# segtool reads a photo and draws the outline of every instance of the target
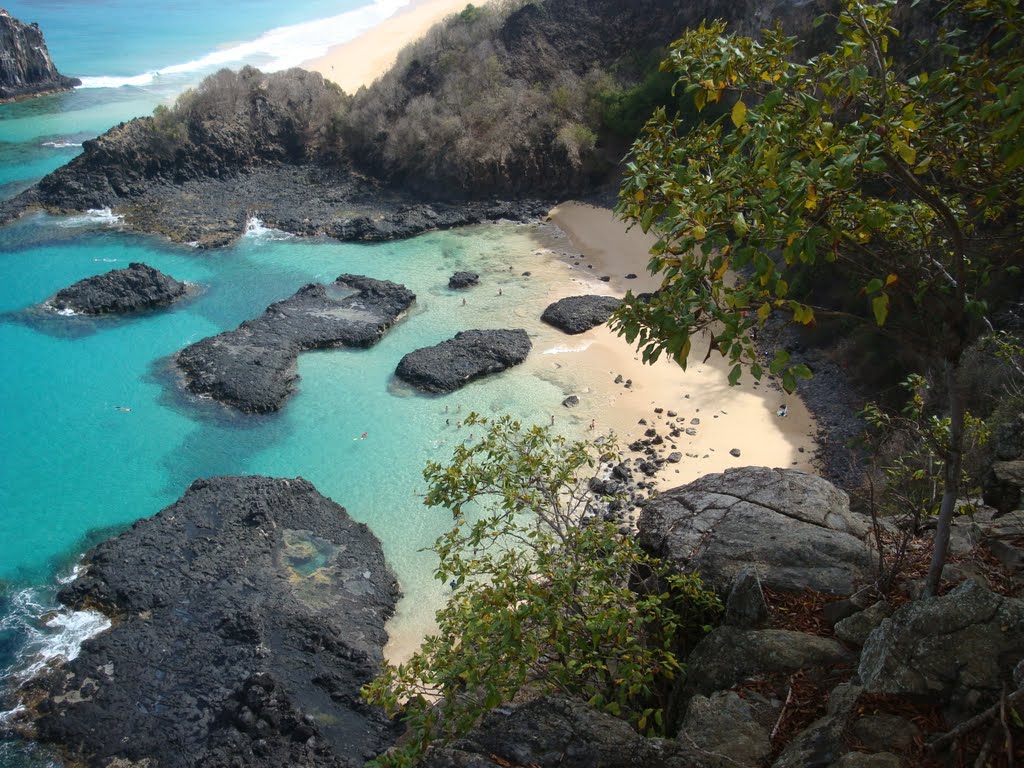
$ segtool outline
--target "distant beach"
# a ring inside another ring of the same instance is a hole
[[[398,54],[402,49],[420,38],[435,24],[449,15],[462,11],[467,5],[466,0],[414,0],[409,5],[384,21],[355,38],[332,48],[323,56],[306,62],[301,66],[317,72],[339,85],[348,93],[354,93],[362,86],[367,86],[387,71],[394,63]],[[478,6],[485,4],[486,0],[481,0],[474,4]]]

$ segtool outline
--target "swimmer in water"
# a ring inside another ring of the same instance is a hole
[[[114,409],[123,412],[131,412],[132,409],[130,407],[120,406],[114,406]]]

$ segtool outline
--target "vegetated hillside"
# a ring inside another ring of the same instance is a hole
[[[436,27],[422,40],[403,51],[395,67],[371,87],[358,91],[344,121],[344,134],[352,161],[368,172],[424,194],[445,197],[534,194],[562,195],[581,191],[619,160],[632,135],[615,137],[615,124],[637,126],[659,100],[670,99],[671,79],[656,76],[657,52],[676,38],[685,27],[717,16],[731,19],[739,29],[754,31],[774,19],[787,19],[806,29],[822,4],[808,3],[709,0],[684,4],[674,0],[495,0],[482,8],[469,7]]]

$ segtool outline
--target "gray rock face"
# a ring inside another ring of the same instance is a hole
[[[609,296],[587,295],[564,298],[548,306],[543,313],[541,319],[545,322],[569,334],[580,334],[594,327],[606,323],[621,301]]]
[[[744,568],[734,580],[726,601],[726,610],[723,622],[728,625],[740,628],[755,628],[763,624],[768,616],[768,609],[759,580],[755,571],[749,568]]]
[[[35,724],[40,739],[62,745],[89,767],[149,759],[166,768],[193,766],[358,766],[390,745],[394,729],[381,712],[358,703],[358,691],[378,670],[387,636],[384,626],[399,594],[374,534],[304,480],[255,477],[223,477],[195,481],[179,501],[87,554],[85,572],[60,595],[67,605],[101,610],[114,620],[114,627],[84,644],[80,656],[36,682],[27,696],[44,695]]]
[[[965,582],[947,595],[914,602],[903,606],[871,633],[862,650],[858,672],[868,691],[915,696],[973,706],[975,697],[989,698],[997,694],[1024,653],[1024,601],[997,595],[973,582]]]
[[[59,291],[47,304],[58,310],[69,310],[83,314],[125,313],[169,305],[186,294],[186,285],[144,263],[130,263],[128,268],[116,270],[79,281]]]
[[[843,683],[835,688],[830,694],[827,712],[825,716],[815,721],[791,741],[772,765],[772,768],[808,768],[812,766],[832,766],[840,759],[846,748],[843,735],[863,688],[851,683]]]
[[[797,592],[807,587],[835,594],[851,594],[858,582],[868,577],[872,563],[871,553],[865,541],[867,525],[849,510],[848,497],[825,480],[801,471],[746,467],[702,477],[691,484],[662,493],[646,505],[639,520],[639,540],[644,547],[684,571],[699,571],[707,582],[723,594],[743,567],[753,567],[764,586]]]
[[[62,76],[57,70],[50,56],[38,25],[21,23],[0,7],[0,101],[50,92],[68,90],[82,83],[79,79]]]
[[[733,691],[719,691],[709,697],[695,696],[690,700],[682,727],[677,738],[683,743],[698,747],[708,754],[708,763],[716,768],[736,768],[742,766],[753,768],[760,766],[772,751],[768,730],[756,722],[750,706]]]
[[[453,274],[449,279],[449,288],[456,289],[464,289],[479,284],[479,275],[475,273],[464,271],[460,271]]]
[[[843,645],[835,640],[788,630],[744,630],[722,625],[709,633],[687,657],[687,674],[685,689],[690,692],[708,695],[716,691],[728,689],[749,676],[762,673],[787,672],[826,666],[848,660],[850,655]]]
[[[445,393],[454,391],[479,378],[503,371],[524,362],[532,346],[525,329],[511,330],[474,330],[460,332],[453,338],[434,346],[416,350],[405,355],[396,367],[396,376],[422,390],[435,393]]]
[[[889,605],[884,601],[879,601],[864,610],[856,613],[836,623],[834,627],[834,632],[838,638],[849,644],[857,646],[863,646],[869,636],[891,612]]]
[[[187,388],[196,394],[206,395],[245,412],[265,412],[278,410],[291,393],[298,378],[296,367],[298,354],[303,350],[343,346],[364,348],[374,345],[415,301],[415,295],[403,286],[362,276],[343,274],[332,285],[308,284],[288,299],[271,305],[260,317],[243,323],[237,329],[204,339],[176,354],[175,363],[184,375]]]
[[[549,768],[710,768],[711,764],[702,755],[675,742],[643,738],[624,721],[596,711],[582,703],[558,697],[544,697],[518,706],[502,707],[487,714],[479,726],[449,748],[432,750],[420,764],[420,768],[490,768],[497,764]]]

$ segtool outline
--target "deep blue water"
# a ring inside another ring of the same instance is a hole
[[[53,607],[57,586],[89,545],[172,503],[196,477],[238,473],[305,477],[376,531],[408,597],[391,632],[407,640],[422,632],[445,591],[432,581],[433,557],[422,551],[446,525],[445,514],[422,508],[422,467],[427,459],[444,459],[467,434],[456,425],[460,414],[475,410],[545,421],[567,393],[542,351],[553,351],[559,340],[536,322],[548,299],[544,275],[552,266],[536,250],[551,234],[533,227],[498,225],[431,234],[395,244],[357,245],[293,238],[257,227],[235,246],[209,253],[126,232],[107,214],[56,218],[37,213],[0,230],[0,404],[0,674],[12,681],[40,656],[65,654],[96,620],[62,613],[45,625],[40,617]],[[388,0],[352,13],[357,1],[179,3],[21,1],[6,6],[14,16],[41,24],[58,67],[95,85],[123,83],[0,106],[0,197],[11,196],[79,153],[82,140],[151,109],[221,64],[290,65],[320,53],[318,36],[357,32],[403,2]],[[233,327],[311,280],[329,281],[346,271],[402,282],[418,294],[417,306],[374,349],[310,352],[299,358],[300,390],[277,415],[245,416],[180,392],[166,358],[192,341]],[[535,340],[534,362],[443,398],[421,396],[395,383],[392,373],[402,354],[472,327],[528,327]],[[62,317],[36,307],[61,286],[139,260],[197,286],[196,295],[171,309],[122,319]],[[473,292],[468,303],[447,288],[447,277],[459,268],[480,272],[487,288]],[[0,766],[24,767],[49,761],[25,745],[0,741]],[[566,429],[582,428],[591,413],[562,417]],[[288,28],[334,15],[330,21]]]

